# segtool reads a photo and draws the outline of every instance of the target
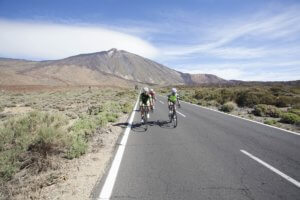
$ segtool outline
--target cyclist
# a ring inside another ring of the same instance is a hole
[[[139,102],[141,114],[141,123],[145,122],[144,121],[144,117],[145,109],[149,109],[150,103],[150,98],[151,98],[149,94],[149,89],[146,87],[144,87],[142,93],[140,95],[140,102]],[[149,114],[148,112],[147,118],[149,118]]]
[[[156,96],[154,90],[152,89],[151,88],[149,93],[151,98],[150,101],[151,106],[150,104],[151,107],[152,112],[154,109],[154,105],[156,100]]]
[[[169,115],[173,114],[172,113],[172,107],[173,105],[176,112],[176,102],[180,108],[180,105],[178,95],[177,90],[176,88],[172,88],[171,90],[171,94],[168,95],[168,99]]]

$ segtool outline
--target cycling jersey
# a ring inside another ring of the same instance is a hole
[[[149,94],[141,93],[140,97],[140,101],[143,103],[141,104],[148,105],[148,103],[150,99],[150,95]]]
[[[175,94],[171,94],[169,95],[168,96],[168,101],[173,102],[171,103],[176,103],[177,99],[177,95]]]

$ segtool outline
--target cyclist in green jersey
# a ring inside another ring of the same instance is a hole
[[[139,102],[141,114],[141,123],[145,122],[144,121],[143,118],[144,120],[144,114],[146,109],[148,109],[149,112],[150,100],[149,89],[146,87],[145,87],[140,95],[140,102]],[[148,112],[147,118],[149,118],[149,114]]]
[[[173,106],[173,104],[176,111],[176,102],[180,108],[180,105],[178,95],[177,90],[176,88],[172,88],[171,92],[172,93],[168,95],[168,101],[169,115],[170,115],[172,111],[171,110],[171,106]]]

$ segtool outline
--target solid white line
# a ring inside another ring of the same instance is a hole
[[[160,100],[157,100],[162,104],[164,104],[164,102]]]
[[[129,119],[127,128],[126,129],[122,138],[121,142],[119,146],[116,154],[113,161],[107,177],[103,186],[100,194],[98,198],[98,200],[109,200],[111,196],[112,192],[116,179],[121,162],[122,158],[128,138],[130,130],[131,130],[132,122],[134,118],[135,112],[137,106],[139,101],[139,96],[138,99],[135,105],[132,113]]]
[[[234,115],[226,113],[216,110],[202,106],[190,103],[191,102],[188,102],[180,100],[182,102],[198,107],[209,110],[220,113],[226,115],[241,119],[251,122],[255,123],[269,127],[283,131],[294,134],[300,136],[300,133],[295,132],[284,129],[277,127],[269,125],[256,121],[250,119],[244,118]],[[165,98],[165,97],[160,95],[160,96]]]
[[[296,180],[285,174],[277,169],[273,167],[267,163],[256,157],[244,150],[240,150],[240,151],[256,161],[263,165],[269,169],[282,177],[288,181],[292,183],[298,187],[300,187],[300,183]]]
[[[178,111],[176,111],[176,112],[184,117],[186,117],[186,116]]]

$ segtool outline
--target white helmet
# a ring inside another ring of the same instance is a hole
[[[177,89],[176,88],[172,88],[171,91],[172,93],[176,93],[177,91]]]
[[[149,89],[146,87],[144,87],[143,90],[143,92],[149,92]]]
[[[154,91],[151,87],[150,91],[153,92]]]

